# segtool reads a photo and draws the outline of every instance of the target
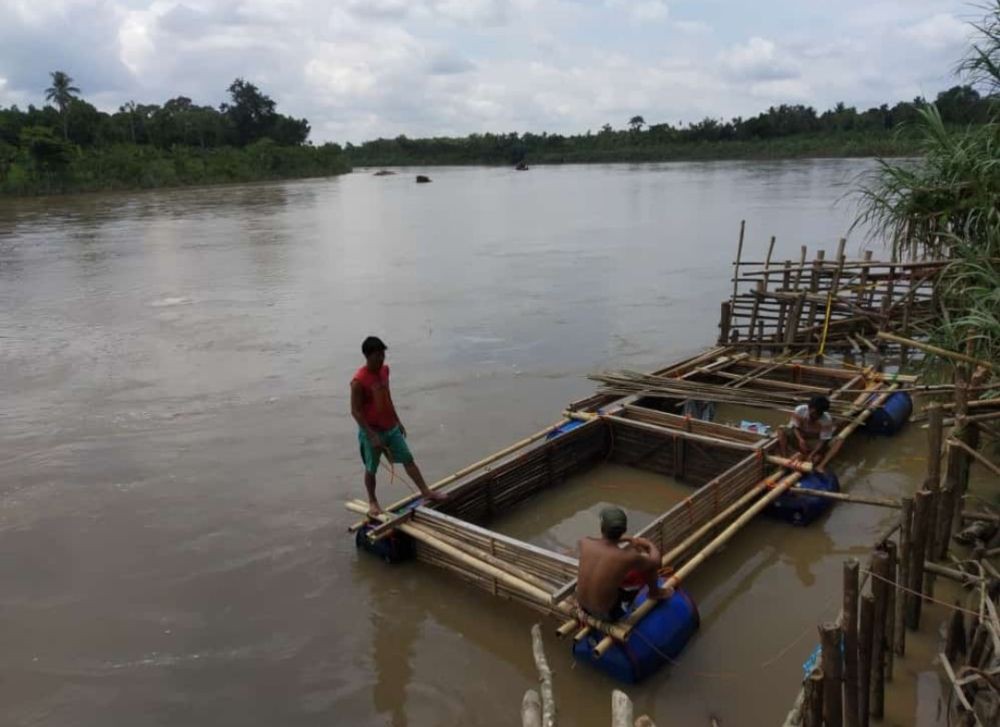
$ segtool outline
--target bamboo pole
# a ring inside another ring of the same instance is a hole
[[[883,551],[876,551],[872,554],[871,569],[874,575],[872,582],[872,590],[875,601],[875,610],[873,616],[872,639],[870,715],[880,721],[884,713],[885,646],[888,580],[888,554]]]
[[[859,676],[858,693],[858,721],[859,727],[868,727],[870,718],[870,696],[872,651],[873,645],[872,641],[874,620],[875,602],[874,597],[870,594],[864,594],[861,599],[859,626],[858,663]]]
[[[555,727],[556,722],[557,708],[553,688],[552,673],[547,661],[542,640],[541,628],[539,624],[534,624],[531,629],[532,645],[532,651],[536,667],[539,675],[542,710],[542,727]]]
[[[824,676],[823,689],[823,702],[824,722],[827,727],[842,727],[843,721],[842,688],[841,629],[836,623],[825,623],[819,627],[821,644],[821,663]]]
[[[522,727],[542,727],[541,703],[539,693],[533,689],[528,689],[525,693],[522,702]]]
[[[988,368],[996,371],[1000,371],[1000,364],[982,360],[968,355],[952,351],[911,339],[884,332],[880,332],[876,335],[879,339],[885,340],[919,349],[932,354],[950,359]]]
[[[850,493],[843,493],[814,490],[798,487],[794,487],[789,490],[789,494],[805,496],[813,496],[831,500],[899,509],[900,505],[900,501],[875,496],[861,495]]]
[[[842,618],[844,638],[844,727],[857,727],[858,723],[858,608],[859,586],[859,564],[857,559],[851,558],[844,562],[843,575],[843,595]]]
[[[746,221],[741,219],[738,240],[738,249],[736,259],[734,265],[733,286],[732,301],[735,302],[737,294],[740,269],[743,247]]]
[[[462,469],[430,485],[429,490],[435,491],[450,484],[467,475],[547,436],[568,421],[564,419],[547,427]],[[424,495],[420,493],[414,493],[393,503],[385,511],[392,512],[410,504]],[[365,519],[352,524],[349,529],[350,532],[355,532],[365,525],[369,520]]]
[[[909,582],[911,529],[913,506],[913,498],[906,497],[902,499],[902,505],[900,523],[900,534],[898,556],[898,583],[905,588]],[[899,656],[905,656],[906,623],[905,618],[906,605],[911,596],[904,590],[900,590],[897,596],[895,604],[894,632],[894,651]]]
[[[631,700],[625,693],[616,689],[612,693],[612,727],[634,727],[634,708]]]
[[[957,446],[979,462],[996,475],[1000,476],[1000,467],[992,463],[977,451],[968,446],[965,442],[955,438],[949,438],[948,441],[949,446]]]

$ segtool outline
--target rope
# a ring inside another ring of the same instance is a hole
[[[827,339],[832,309],[833,292],[831,291],[828,295],[823,329],[818,355],[823,356]]]
[[[936,599],[920,592],[901,585],[894,580],[888,579],[873,572],[864,569],[860,569],[860,573],[865,573],[890,585],[901,591],[917,596],[925,600],[942,606],[953,611],[958,611],[973,616],[980,617],[980,613]]]

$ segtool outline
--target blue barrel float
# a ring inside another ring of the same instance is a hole
[[[785,493],[777,498],[766,510],[768,515],[798,526],[808,525],[828,511],[833,506],[833,501],[826,498],[801,494],[793,494]],[[804,475],[797,486],[799,489],[830,492],[840,492],[839,481],[835,473],[827,469],[826,473],[814,472]]]
[[[686,591],[678,587],[672,597],[662,601],[635,626],[624,643],[616,643],[602,656],[595,659],[592,653],[597,645],[604,637],[603,633],[592,630],[590,634],[573,645],[574,658],[604,672],[620,682],[634,684],[639,682],[679,655],[700,624],[700,618],[696,605]],[[635,600],[629,612],[642,604],[646,599],[645,589]]]
[[[909,419],[913,409],[912,399],[907,392],[893,392],[880,407],[874,410],[864,424],[864,430],[872,434],[888,436],[896,434],[905,424]]]

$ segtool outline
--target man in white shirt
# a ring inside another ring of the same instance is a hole
[[[830,402],[825,396],[815,396],[807,403],[796,407],[787,426],[777,430],[780,449],[784,457],[788,456],[790,434],[794,436],[797,450],[808,462],[819,463],[833,440],[835,425],[829,412]]]

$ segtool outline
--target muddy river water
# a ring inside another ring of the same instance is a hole
[[[0,201],[0,725],[516,725],[523,691],[536,682],[528,632],[535,614],[486,595],[423,565],[387,566],[355,550],[342,502],[361,493],[361,468],[347,394],[363,336],[375,332],[388,342],[394,395],[427,478],[436,479],[556,420],[565,403],[592,390],[585,374],[603,368],[650,369],[712,343],[741,218],[748,219],[747,256],[760,260],[770,236],[777,235],[776,256],[797,256],[800,244],[832,251],[853,217],[844,187],[869,160],[538,167],[524,173],[492,168],[432,169],[433,184],[416,186],[411,172],[381,178],[362,171],[337,179],[53,199]],[[670,725],[771,725],[780,723],[797,691],[803,661],[816,645],[816,624],[837,614],[842,560],[863,553],[892,517],[890,511],[842,504],[809,529],[755,522],[689,581],[703,624],[678,663],[630,692],[639,709]],[[511,532],[559,548],[588,533],[600,502],[617,501],[650,518],[664,501],[639,474],[607,467],[563,497],[545,497],[508,524]],[[838,467],[845,488],[888,496],[913,489],[923,472],[924,434],[914,426],[893,440],[852,439]],[[548,629],[546,639],[564,725],[609,725],[611,682],[577,665]],[[890,697],[890,723],[935,725],[937,679],[920,653],[898,665],[899,697]],[[382,480],[385,501],[404,495],[405,485]]]

